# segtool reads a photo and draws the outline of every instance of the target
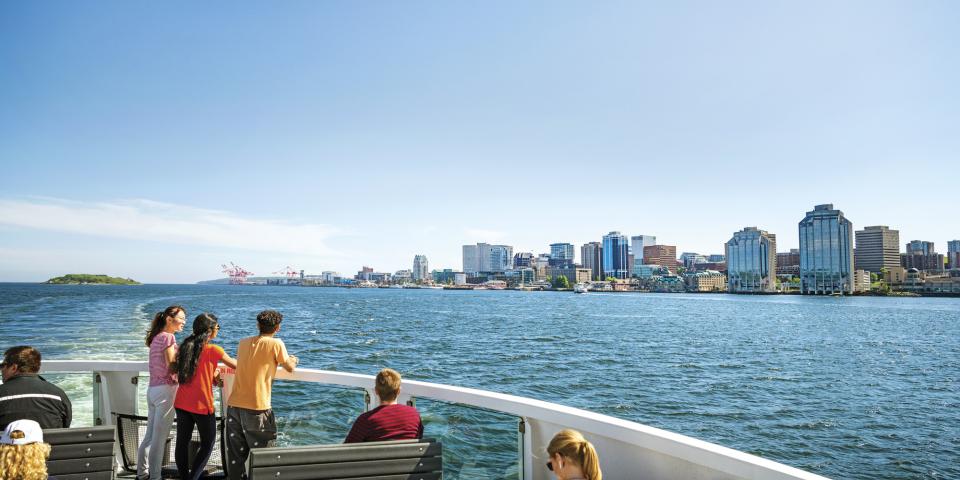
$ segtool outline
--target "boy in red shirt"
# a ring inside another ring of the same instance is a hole
[[[354,423],[345,441],[347,443],[408,439],[420,439],[423,435],[423,425],[418,411],[413,407],[396,403],[400,392],[401,377],[399,373],[394,370],[387,368],[380,371],[376,378],[375,391],[380,400],[380,405],[373,409],[360,415]]]

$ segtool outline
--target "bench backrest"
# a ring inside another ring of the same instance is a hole
[[[357,479],[374,477],[378,480],[442,480],[442,444],[434,440],[425,439],[324,445],[297,447],[252,449],[250,456],[249,480],[328,480]]]
[[[44,441],[52,446],[51,453],[47,463],[48,476],[54,476],[59,480],[111,480],[115,478],[115,450],[116,446],[114,428],[109,426],[54,429],[43,430]]]

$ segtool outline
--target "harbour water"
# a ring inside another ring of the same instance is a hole
[[[807,297],[657,294],[576,294],[539,292],[150,285],[133,287],[0,284],[0,348],[26,343],[40,348],[46,359],[147,359],[142,337],[153,313],[171,304],[184,304],[190,318],[205,310],[219,315],[222,327],[218,342],[234,355],[238,339],[256,333],[255,313],[271,307],[286,315],[279,335],[305,367],[372,374],[386,365],[402,372],[406,378],[485,389],[557,402],[647,424],[755,454],[833,478],[960,478],[960,300],[948,298]],[[428,436],[442,438],[446,449],[445,478],[516,478],[517,420],[504,415],[419,400]],[[341,441],[363,404],[361,392],[321,386],[279,382],[273,398],[286,445]],[[76,400],[76,424],[90,423],[89,377],[55,376]]]

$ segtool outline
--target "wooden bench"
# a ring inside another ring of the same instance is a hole
[[[98,427],[51,429],[43,430],[44,442],[50,444],[52,448],[47,464],[48,476],[54,477],[58,480],[113,480],[116,474],[115,461],[116,444],[113,426],[100,426]]]
[[[293,447],[252,449],[249,461],[249,480],[345,480],[438,480],[442,479],[442,444],[434,440],[425,439]]]

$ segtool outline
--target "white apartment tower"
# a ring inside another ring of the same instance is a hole
[[[429,263],[427,258],[424,254],[415,255],[413,262],[412,279],[416,282],[421,283],[430,279]]]

